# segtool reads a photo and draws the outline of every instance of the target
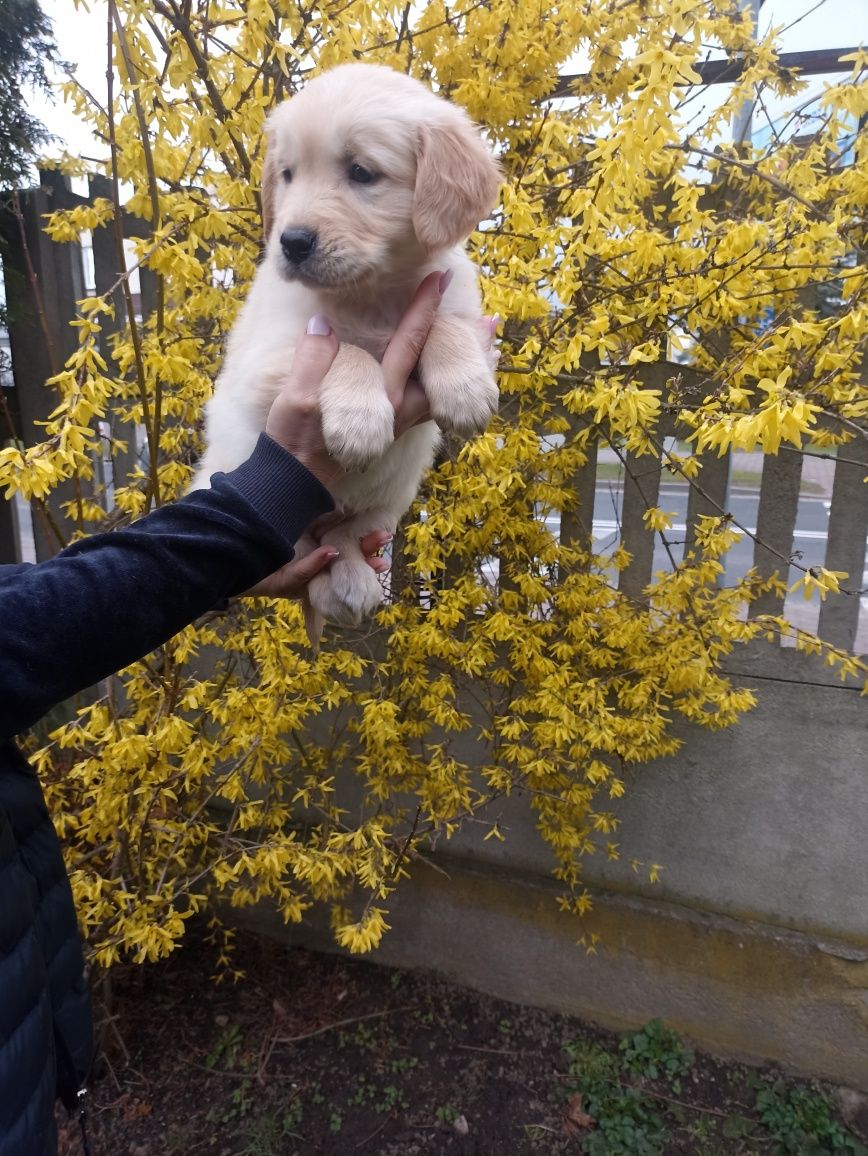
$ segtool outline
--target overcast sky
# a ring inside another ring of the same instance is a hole
[[[868,0],[764,0],[760,16],[760,32],[764,32],[772,25],[791,25],[781,39],[782,51],[847,47],[868,41]],[[72,0],[42,0],[42,7],[52,20],[61,56],[75,65],[78,78],[98,99],[104,98],[106,87],[106,5],[99,0],[90,0],[90,12],[75,9]],[[33,101],[33,110],[71,152],[92,155],[103,150],[96,149],[88,131],[59,100],[52,104],[40,98]],[[796,99],[803,104],[807,95],[821,92],[825,83],[841,77],[812,77],[809,90]],[[773,117],[784,109],[772,109]]]

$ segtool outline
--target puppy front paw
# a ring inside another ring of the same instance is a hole
[[[433,418],[441,428],[469,438],[484,432],[491,418],[498,408],[499,394],[494,374],[494,363],[488,350],[483,350],[473,326],[462,318],[447,316],[436,318],[420,358],[420,374]]]
[[[453,432],[466,439],[472,438],[484,432],[498,407],[499,392],[492,374],[483,366],[457,366],[449,367],[449,372],[437,374],[423,371],[423,384],[433,418],[442,429]]]
[[[322,403],[323,435],[328,452],[348,472],[363,470],[383,455],[394,440],[394,410],[386,393],[381,367],[368,353],[354,346],[342,345],[336,358],[323,384]]]
[[[343,627],[356,627],[378,608],[383,598],[383,590],[373,570],[360,558],[338,558],[327,571],[322,571],[312,579],[308,586],[308,596],[313,609],[327,621]]]

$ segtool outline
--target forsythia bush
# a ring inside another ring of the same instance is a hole
[[[530,4],[504,0],[410,3],[399,0],[238,0],[192,5],[169,0],[113,0],[109,11],[116,77],[107,96],[67,86],[67,96],[99,136],[113,196],[51,218],[48,232],[60,243],[117,223],[120,207],[147,222],[135,261],[155,275],[154,306],[143,319],[112,317],[111,297],[91,297],[79,305],[79,349],[54,382],[59,405],[37,449],[0,452],[0,483],[30,499],[75,476],[86,495],[69,507],[71,534],[96,530],[111,512],[93,479],[101,419],[112,416],[119,462],[143,428],[149,454],[116,486],[115,505],[131,518],[182,492],[199,444],[198,415],[219,367],[223,342],[253,274],[261,243],[258,197],[264,115],[315,72],[354,57],[410,71],[465,107],[484,128],[503,165],[502,202],[473,240],[489,311],[507,318],[501,363],[502,410],[488,433],[441,462],[402,534],[389,598],[376,622],[356,636],[332,633],[313,658],[295,605],[242,603],[190,628],[121,677],[37,754],[68,850],[80,915],[99,963],[158,957],[174,948],[189,916],[216,895],[242,906],[267,898],[294,922],[315,902],[330,903],[336,940],[357,952],[376,946],[387,926],[387,900],[418,857],[470,819],[499,839],[498,801],[521,791],[548,846],[566,910],[587,911],[580,859],[594,849],[616,856],[616,819],[607,806],[625,791],[625,769],[676,751],[675,715],[714,729],[732,724],[753,700],[721,673],[721,660],[747,639],[792,630],[782,618],[747,619],[746,605],[781,579],[718,585],[723,556],[740,533],[729,517],[705,517],[687,554],[635,599],[616,588],[631,542],[603,558],[575,531],[577,481],[593,444],[641,454],[700,485],[709,451],[840,445],[865,435],[868,395],[859,375],[868,283],[862,257],[868,152],[853,126],[868,110],[861,53],[795,136],[788,130],[761,149],[730,144],[732,115],[753,94],[796,97],[800,83],[777,67],[774,34],[758,44],[734,1],[690,0]],[[745,64],[732,90],[689,87],[711,45]],[[852,580],[817,568],[802,579],[824,593]],[[564,72],[584,72],[566,99],[548,100]],[[651,507],[646,525],[666,538],[670,516]],[[824,648],[845,675],[862,670],[855,658]],[[817,308],[817,283],[836,289],[835,308]],[[101,331],[117,328],[108,359],[99,354]],[[94,166],[64,156],[63,171],[80,174]],[[663,437],[677,418],[684,441]],[[669,361],[683,345],[689,366]],[[795,631],[803,648],[822,644]]]

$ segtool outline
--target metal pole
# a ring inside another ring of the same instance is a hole
[[[750,142],[752,137],[752,119],[755,101],[751,99],[745,101],[734,115],[732,129],[734,143],[739,146]],[[743,11],[747,11],[751,14],[754,39],[756,39],[758,29],[759,11],[762,0],[739,0],[739,6]]]

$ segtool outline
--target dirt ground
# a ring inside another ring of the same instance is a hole
[[[498,1001],[427,977],[285,947],[249,934],[238,935],[233,959],[246,975],[236,983],[213,983],[215,950],[193,934],[184,948],[161,965],[120,970],[112,980],[112,1019],[103,1025],[104,1054],[91,1095],[88,1130],[93,1156],[446,1156],[556,1156],[561,1153],[624,1156],[745,1156],[752,1153],[848,1153],[868,1156],[857,1134],[868,1099],[783,1080],[772,1070],[761,1073],[695,1053],[657,1022],[621,1039],[567,1017]],[[61,1156],[79,1156],[83,1149],[76,1124],[62,1123]]]

